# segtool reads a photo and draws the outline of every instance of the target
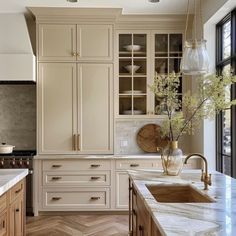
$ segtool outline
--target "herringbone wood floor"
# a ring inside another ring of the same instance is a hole
[[[88,215],[72,214],[74,215],[52,216],[45,216],[31,217],[27,218],[26,233],[27,236],[128,236],[128,215]]]

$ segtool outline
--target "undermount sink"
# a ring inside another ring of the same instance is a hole
[[[194,187],[188,184],[159,184],[157,185],[146,185],[146,186],[153,196],[158,202],[169,203],[212,203],[216,201],[209,196],[203,193]]]

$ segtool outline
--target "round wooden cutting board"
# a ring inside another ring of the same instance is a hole
[[[160,150],[158,150],[158,147],[164,148],[168,143],[168,138],[162,139],[161,136],[161,128],[159,125],[153,124],[148,124],[144,126],[138,131],[137,138],[137,143],[140,148],[144,151],[149,153],[153,153],[160,152]]]

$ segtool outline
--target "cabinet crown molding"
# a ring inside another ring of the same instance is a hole
[[[68,20],[68,19],[75,20],[83,20],[92,21],[98,20],[111,21],[115,21],[120,14],[121,16],[122,10],[122,8],[74,8],[54,7],[28,7],[27,9],[36,17],[36,21],[39,22],[47,20],[60,20],[60,21],[65,19]]]

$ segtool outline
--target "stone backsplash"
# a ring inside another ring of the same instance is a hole
[[[120,154],[144,154],[145,152],[139,148],[136,141],[136,137],[138,132],[140,128],[147,124],[156,124],[161,125],[161,120],[153,119],[144,119],[140,120],[139,119],[135,120],[116,120],[115,123],[114,153],[119,155]],[[191,145],[191,140],[189,137],[185,137],[179,142],[179,146],[183,151],[184,153],[188,153],[192,150],[190,150]]]
[[[7,85],[3,84],[0,84],[0,143],[5,142],[12,145],[16,146],[15,150],[23,150],[36,149],[36,85],[26,84],[21,84],[15,85],[11,84]]]

